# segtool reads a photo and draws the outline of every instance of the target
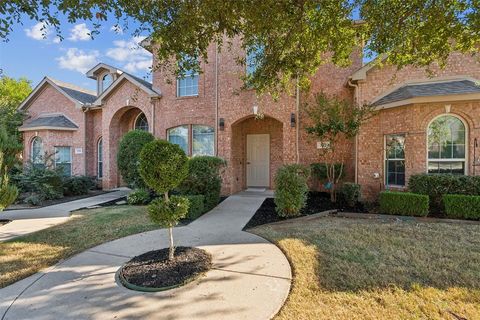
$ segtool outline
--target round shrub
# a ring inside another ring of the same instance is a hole
[[[167,200],[162,197],[156,199],[152,201],[148,207],[148,211],[150,219],[155,223],[159,224],[162,227],[171,228],[177,225],[178,221],[186,216],[189,206],[189,201],[187,198],[179,196],[172,196]]]
[[[300,215],[301,209],[305,206],[307,198],[308,188],[307,182],[310,174],[310,169],[306,166],[295,164],[290,165],[285,165],[278,170],[275,179],[275,197],[274,199],[278,215],[282,217],[291,217]]]
[[[187,178],[184,180],[178,188],[178,191],[183,194],[194,195],[204,195],[205,197],[204,207],[205,211],[211,210],[213,208],[219,203],[221,190],[221,181],[220,170],[225,163],[223,159],[211,156],[197,156],[190,159],[188,163],[189,171]]]
[[[139,172],[145,183],[159,194],[165,193],[177,187],[188,175],[188,159],[183,150],[178,145],[169,143],[168,141],[158,139],[150,142],[145,145],[140,154],[140,161]]]
[[[72,176],[64,179],[63,184],[63,194],[66,196],[71,196],[88,194],[90,190],[94,189],[95,183],[93,177],[83,176]]]
[[[359,184],[349,182],[345,182],[340,190],[342,199],[344,201],[347,206],[353,208],[359,202],[361,194],[361,188]]]
[[[139,156],[142,149],[146,144],[154,140],[154,136],[149,132],[138,130],[134,130],[125,134],[120,141],[117,159],[118,167],[123,179],[130,187],[137,188],[144,188],[145,184],[139,174],[138,168],[139,166]]]
[[[205,213],[204,204],[205,197],[202,195],[185,195],[184,197],[188,199],[189,201],[189,207],[188,212],[186,218],[192,220],[193,220],[199,217],[203,214]]]
[[[148,190],[144,189],[134,189],[127,197],[127,203],[131,205],[145,205],[149,203],[150,201],[150,193]]]

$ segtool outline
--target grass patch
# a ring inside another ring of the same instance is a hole
[[[114,206],[102,208],[78,211],[73,214],[72,218],[65,223],[5,242],[0,242],[0,288],[6,286],[33,274],[64,259],[102,243],[133,234],[156,229],[158,225],[152,223],[149,218],[145,207],[135,206]]]
[[[286,254],[292,264],[294,276],[292,290],[286,303],[275,319],[464,319],[480,319],[480,225],[468,224],[401,222],[387,222],[358,219],[323,218],[305,223],[294,221],[282,224],[262,226],[249,230],[276,243]]]

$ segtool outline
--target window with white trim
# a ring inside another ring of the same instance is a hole
[[[246,69],[246,76],[248,77],[253,75],[257,69],[258,65],[259,65],[262,54],[263,54],[264,48],[262,45],[258,45],[254,46],[250,46],[246,48],[246,57],[245,61]]]
[[[104,138],[100,137],[97,144],[97,178],[101,179],[102,177],[103,179],[103,139]]]
[[[451,115],[442,115],[431,122],[427,130],[428,138],[428,173],[443,173],[464,175],[466,171],[466,127],[462,120],[455,116]]]
[[[55,168],[60,168],[65,176],[71,176],[72,174],[72,160],[71,147],[67,146],[56,146],[55,149]]]
[[[134,128],[136,130],[149,131],[149,127],[147,119],[144,113],[140,113],[137,117],[135,121]]]
[[[390,186],[405,186],[405,135],[401,134],[393,134],[391,135],[386,135],[385,138],[385,185]]]
[[[44,154],[43,143],[42,139],[38,136],[37,136],[32,139],[31,144],[31,161],[34,165],[43,164],[43,158]]]
[[[167,130],[167,137],[169,142],[175,144],[179,145],[184,152],[188,155],[189,153],[189,145],[188,140],[189,142],[188,132],[189,130],[187,125],[182,125],[184,126],[180,126],[173,128]]]
[[[177,97],[198,96],[198,89],[199,75],[197,71],[193,70],[185,70],[183,75],[177,77]],[[179,62],[179,64],[185,63],[191,59],[189,56],[185,56],[184,60]]]

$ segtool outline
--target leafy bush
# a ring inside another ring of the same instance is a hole
[[[188,159],[183,151],[179,146],[163,140],[154,140],[145,145],[140,154],[140,162],[139,171],[145,183],[158,194],[163,194],[163,197],[155,200],[150,204],[148,209],[150,218],[156,223],[169,229],[170,240],[169,251],[169,261],[173,260],[175,249],[173,241],[173,227],[178,223],[179,219],[183,218],[187,213],[189,205],[189,200],[183,197],[175,196],[169,197],[168,192],[177,187],[188,176]]]
[[[65,196],[69,196],[82,195],[86,194],[95,187],[95,182],[94,178],[86,176],[72,176],[64,178],[63,183],[63,193]]]
[[[185,195],[184,197],[188,199],[189,201],[189,205],[188,212],[186,216],[187,219],[193,220],[199,217],[206,212],[204,209],[204,205],[205,197],[202,195]]]
[[[352,183],[346,182],[348,183],[344,183],[340,191],[341,192],[342,198],[346,205],[350,207],[355,207],[359,201],[361,194],[361,188],[359,184]]]
[[[146,144],[154,140],[154,136],[149,132],[138,130],[134,130],[125,134],[122,138],[119,144],[119,148],[117,158],[118,167],[123,179],[130,187],[137,188],[144,188],[145,184],[139,173],[139,156],[142,149]]]
[[[148,211],[150,219],[162,227],[170,228],[178,223],[179,220],[185,217],[188,211],[189,205],[189,201],[186,197],[176,196],[172,196],[167,200],[162,197],[156,199],[152,201],[148,207]]]
[[[381,213],[397,215],[420,216],[427,216],[429,209],[429,197],[425,195],[418,194],[406,192],[395,192],[385,191],[380,193],[379,201],[380,205],[380,209]]]
[[[327,178],[327,167],[325,163],[313,163],[309,166],[311,166],[311,173],[312,177],[317,179],[320,180],[326,180]],[[345,168],[342,169],[342,164],[340,163],[335,163],[334,166],[335,173],[335,177],[339,177],[341,179],[344,177],[345,173]]]
[[[430,205],[431,209],[440,212],[444,211],[442,200],[443,195],[450,194],[475,195],[480,195],[480,176],[468,176],[445,174],[418,174],[410,177],[408,185],[409,191],[415,193],[427,195],[430,197]]]
[[[26,203],[33,206],[38,206],[40,205],[42,201],[38,195],[36,194],[32,194],[24,199],[24,203]]]
[[[148,190],[144,189],[134,189],[127,197],[127,203],[131,205],[145,205],[149,203],[151,199],[150,193]]]
[[[178,190],[181,194],[192,195],[205,195],[205,200],[204,207],[206,211],[210,210],[216,206],[219,203],[221,190],[221,181],[220,170],[225,163],[223,159],[211,156],[197,156],[190,159],[188,163],[189,173],[187,177],[178,188]]]
[[[443,195],[443,201],[445,206],[445,210],[447,217],[452,218],[457,218],[479,220],[480,218],[480,196],[460,195]]]
[[[12,181],[18,188],[21,194],[22,193],[36,194],[41,201],[62,198],[63,196],[63,176],[61,170],[58,170],[48,165],[41,165],[28,163],[22,172],[19,173],[12,176]]]
[[[308,189],[307,181],[310,174],[310,169],[302,165],[294,164],[290,165],[286,165],[278,169],[275,179],[275,196],[274,200],[276,205],[276,210],[279,216],[286,217],[298,216],[301,210],[306,204]]]

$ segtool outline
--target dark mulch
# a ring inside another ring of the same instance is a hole
[[[5,219],[0,219],[0,226],[2,226],[10,222],[11,222],[11,220]]]
[[[121,274],[128,283],[139,286],[151,288],[160,288],[174,286],[183,284],[209,270],[212,265],[212,260],[211,255],[204,250],[190,247],[177,247],[175,251],[175,257],[173,261],[168,261],[168,248],[148,252],[135,257],[123,266]]]
[[[359,212],[363,213],[368,212],[361,203],[353,208],[347,208],[343,201],[339,198],[335,204],[330,201],[330,194],[322,192],[309,192],[306,206],[301,211],[301,216],[306,216],[328,210],[336,209],[340,211]],[[249,221],[243,228],[245,230],[257,226],[269,223],[286,220],[289,218],[283,218],[278,215],[275,209],[276,207],[273,198],[267,198]]]

